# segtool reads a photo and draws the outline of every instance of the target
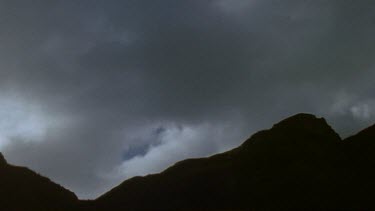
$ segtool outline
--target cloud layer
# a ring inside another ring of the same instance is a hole
[[[49,1],[37,0],[32,2],[0,0],[0,149],[11,163],[28,166],[69,188],[83,198],[95,198],[124,179],[134,176],[160,171],[175,162],[189,157],[206,156],[234,147],[255,131],[269,127],[275,122],[294,113],[309,112],[324,116],[344,137],[375,121],[373,82],[375,75],[373,58],[375,54],[375,4],[370,1],[337,0],[331,1],[221,0],[199,1],[115,1]]]

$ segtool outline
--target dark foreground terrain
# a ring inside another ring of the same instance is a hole
[[[282,121],[271,128],[257,133],[247,140],[240,146],[230,151],[207,158],[193,159],[182,161],[169,168],[162,173],[129,179],[97,199],[93,201],[79,201],[73,193],[43,177],[25,168],[12,166],[7,163],[0,153],[0,210],[371,210],[375,209],[375,126],[370,127],[353,136],[343,140],[338,135],[327,123],[324,119],[307,114],[298,114]]]

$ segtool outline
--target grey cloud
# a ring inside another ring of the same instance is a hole
[[[24,113],[32,113],[45,131],[42,136],[28,136],[29,141],[23,141],[26,132],[3,133],[11,143],[0,148],[10,162],[32,168],[71,189],[84,198],[96,197],[123,179],[131,176],[158,171],[183,158],[208,155],[233,147],[253,132],[271,126],[274,122],[297,112],[310,112],[327,117],[329,122],[344,136],[370,124],[375,120],[372,108],[374,96],[373,91],[374,66],[375,4],[370,1],[335,0],[331,1],[262,1],[258,0],[208,1],[89,1],[4,1],[0,2],[0,59],[0,83],[2,102],[17,98],[16,103]],[[22,123],[26,117],[11,115],[14,121]],[[196,135],[186,139],[186,128]],[[166,138],[161,134],[174,132],[173,138]],[[165,132],[155,133],[156,128],[165,128]],[[38,107],[38,112],[30,111],[30,107]],[[6,118],[0,111],[1,118]]]

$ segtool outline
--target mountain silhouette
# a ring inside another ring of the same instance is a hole
[[[371,210],[375,209],[375,126],[370,127],[344,140],[328,125],[325,119],[316,117],[310,114],[297,114],[276,124],[272,128],[255,133],[239,147],[226,152],[205,158],[189,159],[179,162],[160,173],[129,179],[93,201],[78,201],[74,194],[25,168],[10,166],[0,153],[0,210],[187,210]]]
[[[361,205],[367,205],[366,208],[373,210],[375,207],[375,203],[374,199],[375,195],[375,126],[371,126],[355,135],[348,138],[344,141],[343,147],[344,155],[342,159],[344,161],[341,166],[344,171],[341,178],[345,180],[345,189],[350,191],[352,193],[347,193],[348,196],[347,201],[348,205],[358,210],[364,207]]]
[[[8,211],[31,210],[57,210],[68,210],[75,209],[77,206],[78,200],[75,194],[52,182],[47,178],[40,175],[26,168],[9,165],[4,158],[4,157],[0,152],[0,210]]]
[[[136,177],[126,181],[96,200],[96,206],[100,209],[116,210],[135,209],[147,209],[170,210],[185,208],[190,210],[203,209],[252,209],[256,210],[273,209],[289,209],[312,208],[318,209],[335,208],[333,203],[336,185],[330,183],[335,178],[332,170],[335,166],[336,158],[341,139],[324,120],[308,114],[298,114],[275,125],[270,129],[259,132],[254,135],[239,147],[230,151],[207,158],[185,160],[178,163],[161,173],[144,177]]]
[[[0,155],[0,167],[7,165],[7,161],[6,160],[2,154],[1,152]]]

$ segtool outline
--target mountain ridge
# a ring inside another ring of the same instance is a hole
[[[181,161],[161,173],[142,177],[136,177],[125,181],[96,200],[99,207],[106,207],[106,202],[109,209],[123,209],[127,207],[131,209],[151,209],[155,207],[137,206],[144,200],[149,201],[156,207],[163,209],[176,209],[183,207],[190,209],[204,209],[208,207],[212,209],[226,208],[244,209],[248,207],[246,203],[252,197],[244,198],[230,198],[238,192],[247,196],[258,197],[239,186],[255,186],[262,183],[262,179],[280,170],[289,175],[295,174],[292,168],[300,168],[301,163],[312,166],[319,159],[319,166],[329,173],[329,168],[335,160],[328,152],[335,150],[342,140],[323,118],[317,118],[313,115],[307,114],[297,114],[276,124],[270,129],[257,132],[237,148],[211,157]],[[205,202],[205,196],[200,196],[201,188],[199,191],[189,190],[189,187],[197,187],[201,185],[206,185],[204,189],[213,200]],[[156,191],[150,195],[144,189],[138,198],[133,193],[134,186],[139,192],[142,187],[161,190],[160,192]],[[169,185],[180,186],[178,190],[150,182],[150,180],[159,181],[156,183],[165,183]],[[173,182],[173,177],[168,175],[173,175],[183,179],[188,186],[181,185],[178,181]],[[164,195],[168,200],[161,203],[164,199],[153,200],[154,195]],[[318,183],[326,183],[317,176],[310,179]],[[298,172],[309,177],[310,170],[304,169]],[[213,192],[219,185],[225,188],[221,191],[231,193],[222,195],[220,189]],[[209,178],[212,185],[204,184],[208,181],[199,181],[201,178]],[[267,206],[258,202],[255,207],[261,209]],[[278,168],[284,163],[288,163],[287,170]],[[253,172],[268,172],[254,177]],[[219,201],[224,202],[218,206],[211,206]],[[219,176],[215,172],[221,172],[218,181],[212,181]],[[275,185],[282,187],[278,180],[274,181]],[[192,174],[193,180],[184,175]],[[253,178],[253,181],[249,183],[246,178]],[[280,181],[288,181],[288,178],[282,178]],[[298,208],[297,205],[284,208]],[[303,180],[301,175],[296,180]],[[120,203],[116,205],[116,197]],[[236,175],[229,173],[236,171]],[[173,197],[177,203],[173,204]],[[180,204],[177,201],[186,201]],[[176,197],[181,191],[180,197]],[[233,183],[240,183],[240,185],[232,184]]]
[[[61,186],[25,167],[14,166],[7,163],[0,153],[0,210],[58,210],[68,210],[75,209],[79,201],[75,194]]]
[[[0,167],[3,166],[4,166],[8,163],[7,162],[5,158],[1,152],[0,153]]]
[[[226,152],[203,158],[197,158],[180,161],[160,173],[143,176],[139,176],[128,179],[96,199],[91,201],[83,201],[71,200],[68,210],[173,210],[179,209],[194,210],[201,209],[216,210],[231,209],[246,210],[250,209],[259,210],[344,210],[375,209],[375,204],[372,199],[375,195],[375,154],[375,125],[371,126],[346,139],[342,139],[332,128],[324,118],[319,118],[311,114],[300,113],[287,118],[275,124],[269,129],[263,130],[254,134],[239,146]],[[0,165],[10,167],[0,152]],[[67,206],[60,210],[67,210]]]

